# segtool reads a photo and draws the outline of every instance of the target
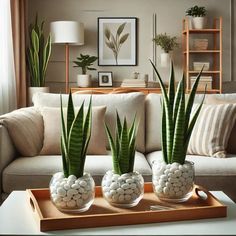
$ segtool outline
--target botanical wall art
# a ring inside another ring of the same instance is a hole
[[[98,72],[98,85],[101,87],[111,87],[112,85],[112,72],[109,72],[102,71]]]
[[[137,52],[136,47],[137,29],[136,31],[137,25],[137,18],[131,17],[127,18],[123,17],[99,17],[98,20],[98,65],[126,66],[124,65],[131,66],[137,64]]]

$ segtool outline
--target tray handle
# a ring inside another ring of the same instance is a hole
[[[195,185],[194,191],[197,196],[198,197],[203,200],[207,200],[210,195],[211,195],[209,191],[203,187],[198,185]]]

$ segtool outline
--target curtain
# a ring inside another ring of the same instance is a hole
[[[12,31],[13,37],[14,58],[15,68],[16,89],[17,95],[17,106],[18,108],[25,107],[27,103],[27,89],[26,68],[26,56],[25,51],[26,51],[25,47],[26,43],[25,36],[26,28],[25,23],[26,25],[26,1],[24,0],[10,0],[11,6]]]
[[[17,108],[16,95],[16,90],[15,73],[14,64],[13,47],[12,36],[11,17],[10,4],[10,0],[0,0],[0,114],[4,114],[13,110]]]

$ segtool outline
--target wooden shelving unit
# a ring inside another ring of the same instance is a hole
[[[207,57],[211,61],[209,70],[203,71],[202,76],[212,76],[212,89],[207,89],[207,93],[222,93],[222,17],[218,17],[213,20],[213,28],[199,29],[201,30],[195,29],[190,29],[189,25],[189,21],[187,18],[183,19],[182,36],[183,63],[184,72],[186,77],[187,85],[187,91],[191,90],[191,81],[190,76],[196,76],[200,71],[193,71],[193,58],[197,56],[199,61],[205,62]],[[208,41],[208,48],[205,50],[195,50],[191,45],[193,38],[196,34],[198,38],[201,34],[211,38]],[[203,92],[202,90],[197,92]]]

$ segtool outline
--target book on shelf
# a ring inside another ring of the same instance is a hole
[[[121,83],[121,87],[147,87],[147,83],[143,80],[137,79],[126,79]]]

